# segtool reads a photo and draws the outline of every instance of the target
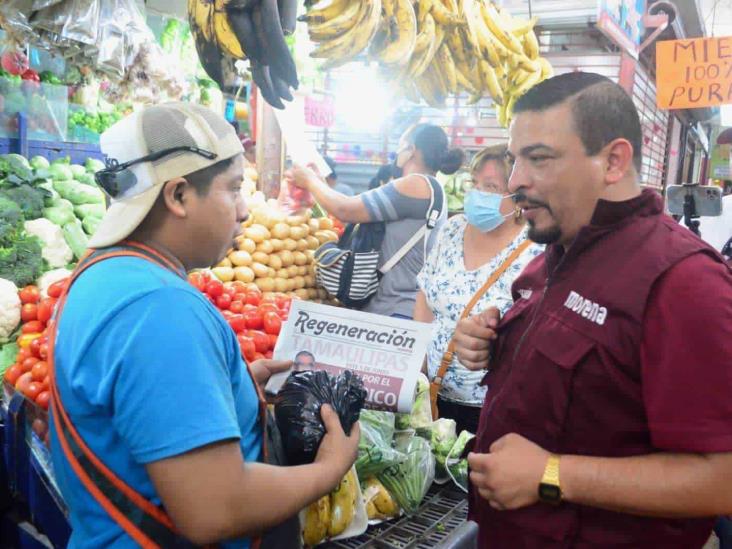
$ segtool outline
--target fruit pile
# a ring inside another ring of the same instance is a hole
[[[236,239],[236,249],[232,250],[225,259],[212,269],[215,276],[224,282],[236,281],[254,284],[264,294],[277,292],[302,299],[322,302],[328,298],[326,291],[317,288],[315,278],[314,251],[323,243],[338,240],[333,220],[327,217],[313,218],[311,212],[307,211],[300,215],[287,216],[273,203],[253,204],[251,214],[243,226],[243,234]]]
[[[223,283],[205,271],[190,273],[188,279],[192,285],[200,290],[222,314],[232,329],[236,333],[243,357],[249,362],[264,358],[271,358],[283,323],[288,317],[292,298],[282,294],[274,294],[264,295],[256,286],[238,281]]]
[[[308,22],[310,38],[319,45],[312,53],[313,57],[326,59],[324,68],[332,68],[343,64],[367,52],[369,57],[379,63],[386,79],[409,99],[418,103],[422,98],[430,107],[444,107],[448,95],[467,92],[475,103],[486,95],[491,95],[496,105],[499,122],[505,127],[510,120],[515,100],[537,83],[551,76],[552,68],[547,60],[539,56],[539,44],[534,29],[537,19],[519,20],[488,0],[387,0],[324,0],[325,6],[312,8],[300,19]]]
[[[22,323],[21,332],[17,339],[18,351],[15,363],[6,370],[3,378],[6,383],[44,410],[48,410],[50,401],[50,381],[47,360],[49,353],[47,327],[57,302],[68,280],[64,279],[53,284],[47,289],[48,297],[42,298],[40,291],[36,286],[30,285],[25,287],[18,292],[22,304],[21,317]]]

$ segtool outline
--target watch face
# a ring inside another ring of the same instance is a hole
[[[539,496],[541,500],[546,502],[557,503],[561,501],[561,489],[557,486],[550,484],[541,483],[539,486]]]

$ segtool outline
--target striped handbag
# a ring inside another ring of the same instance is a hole
[[[435,178],[425,176],[430,183],[431,193],[430,206],[427,211],[426,222],[382,267],[378,268],[381,244],[385,228],[383,222],[376,222],[353,225],[349,224],[338,242],[325,243],[314,252],[316,283],[346,306],[352,308],[363,308],[378,290],[381,277],[392,269],[420,240],[424,241],[425,251],[430,232],[444,215],[443,206],[443,190]]]

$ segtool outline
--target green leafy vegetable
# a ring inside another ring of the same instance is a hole
[[[81,223],[77,218],[63,226],[64,237],[67,243],[73,252],[76,259],[80,259],[84,254],[88,246],[88,238],[84,231]]]
[[[435,459],[431,451],[429,443],[421,437],[413,437],[406,449],[406,458],[403,462],[392,466],[379,473],[377,477],[392,495],[407,514],[414,514],[418,509],[431,484],[434,480],[435,472]]]
[[[0,191],[0,195],[16,203],[21,209],[26,220],[31,220],[42,216],[45,196],[44,192],[27,184],[23,184],[18,186],[9,187]]]
[[[397,414],[396,419],[396,428],[402,430],[411,428],[418,429],[429,427],[432,422],[432,416],[429,389],[429,382],[426,376],[419,374],[417,381],[417,385],[415,399],[411,413],[407,414]]]
[[[359,478],[365,478],[379,472],[404,460],[406,456],[391,446],[394,430],[394,414],[389,412],[381,412],[362,409],[359,420],[361,429],[358,452],[358,457],[355,463]]]

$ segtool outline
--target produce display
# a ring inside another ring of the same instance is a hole
[[[516,99],[537,83],[551,76],[552,68],[547,60],[539,56],[539,44],[534,29],[537,19],[519,20],[488,0],[419,0],[414,3],[408,0],[326,0],[313,7],[302,19],[307,22],[310,38],[319,45],[312,53],[313,57],[326,59],[324,68],[334,68],[365,54],[379,63],[387,80],[413,102],[419,102],[420,98],[433,107],[445,107],[448,95],[467,92],[475,102],[489,94],[496,104],[499,121],[504,127],[508,125]]]
[[[284,36],[294,31],[297,8],[297,0],[188,0],[189,21],[200,60],[207,74],[222,87],[233,84],[236,73],[235,60],[248,59],[253,80],[266,101],[275,108],[285,108],[281,100],[291,101],[293,97],[290,89],[298,89],[299,83],[295,64]]]
[[[429,442],[418,436],[413,436],[402,450],[406,457],[402,462],[384,470],[377,475],[378,479],[386,488],[405,513],[412,514],[418,510],[421,503],[435,477],[435,458],[432,453]]]
[[[243,225],[243,232],[236,240],[235,247],[226,258],[211,270],[222,281],[227,282],[235,280],[246,283],[253,283],[264,293],[278,292],[303,299],[319,302],[329,301],[327,293],[316,286],[315,277],[314,251],[323,243],[338,240],[338,234],[333,230],[334,224],[329,217],[313,218],[310,210],[298,215],[285,215],[274,200],[265,202],[262,197],[249,202],[250,216]]]
[[[464,203],[465,193],[472,188],[472,177],[468,172],[460,171],[452,175],[447,177],[443,183],[443,187],[447,197],[448,211],[457,213],[464,211]]]
[[[400,508],[392,496],[378,479],[374,477],[368,477],[364,482],[362,486],[363,494],[369,520],[388,520],[397,517],[400,513]]]

